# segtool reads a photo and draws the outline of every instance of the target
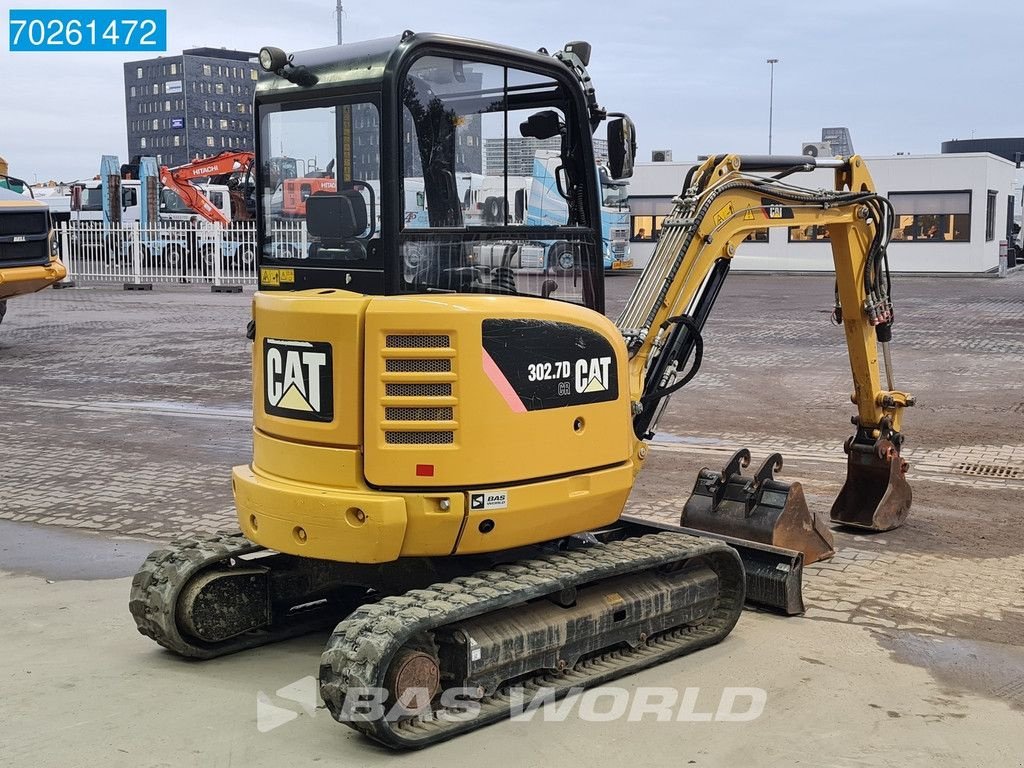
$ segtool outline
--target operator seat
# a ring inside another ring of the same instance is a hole
[[[361,193],[353,189],[334,192],[317,192],[306,200],[306,222],[309,235],[318,239],[309,245],[308,254],[311,259],[347,261],[361,261],[367,259],[366,244],[360,237],[367,229],[368,220],[366,203]]]

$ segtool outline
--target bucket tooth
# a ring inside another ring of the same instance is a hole
[[[903,461],[895,445],[889,440],[881,439],[873,444],[865,444],[851,441],[847,443],[848,465],[847,478],[831,510],[830,517],[833,523],[876,531],[889,531],[902,525],[909,513],[912,501],[912,491],[906,479],[907,463]]]
[[[687,527],[791,550],[803,552],[805,563],[812,563],[833,556],[834,550],[832,534],[825,522],[809,511],[801,484],[797,482],[785,482],[775,479],[774,472],[782,469],[784,459],[777,453],[770,455],[752,477],[742,476],[741,467],[749,466],[750,454],[745,448],[735,453],[721,473],[705,468],[699,472],[693,493],[684,506],[680,524]]]

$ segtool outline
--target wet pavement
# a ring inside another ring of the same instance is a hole
[[[122,542],[104,554],[111,536],[157,539],[234,527],[229,467],[250,460],[250,346],[244,335],[251,295],[212,295],[204,288],[169,286],[142,295],[96,285],[13,300],[0,331],[0,414],[6,435],[0,446],[2,483],[0,568],[59,578],[121,575],[149,544]],[[897,317],[893,346],[897,386],[915,393],[919,404],[904,419],[914,507],[907,525],[897,531],[867,536],[838,530],[836,558],[806,569],[807,621],[863,626],[901,663],[923,665],[939,678],[973,654],[989,670],[1012,664],[997,653],[967,651],[967,657],[945,650],[987,643],[1018,653],[1024,625],[1024,274],[1004,279],[895,279]],[[833,288],[829,278],[735,276],[729,278],[706,332],[705,365],[695,381],[672,400],[628,508],[632,514],[675,520],[701,466],[720,468],[737,447],[749,446],[757,463],[775,449],[787,458],[780,478],[802,481],[811,509],[826,515],[846,472],[841,443],[850,434],[849,371],[840,330],[829,324]],[[1002,685],[984,684],[982,694],[1018,707],[1024,685],[1009,676]],[[610,315],[622,305],[634,279],[617,275],[608,281]]]

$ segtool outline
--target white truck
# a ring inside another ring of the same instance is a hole
[[[157,221],[144,221],[141,200],[141,181],[123,178],[120,182],[120,212],[110,217],[104,210],[104,184],[99,180],[80,181],[72,184],[69,195],[48,197],[45,201],[58,218],[69,220],[73,249],[86,256],[103,250],[108,260],[126,265],[131,258],[132,227],[138,224],[143,266],[178,267],[187,256],[191,245],[188,230],[196,227],[195,244],[208,266],[212,268],[216,254],[218,237],[212,226],[189,208],[172,189],[160,188]],[[219,240],[223,263],[229,267],[249,267],[256,261],[255,238],[248,229],[235,231],[233,227],[221,232]],[[232,214],[228,186],[213,184],[197,184],[208,198],[230,222]]]

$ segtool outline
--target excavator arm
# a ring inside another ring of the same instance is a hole
[[[886,250],[892,225],[892,210],[887,200],[876,193],[866,166],[858,156],[817,161],[806,157],[749,157],[726,155],[712,157],[691,171],[670,215],[666,218],[652,262],[639,281],[617,323],[630,349],[630,382],[638,454],[643,455],[642,441],[653,436],[659,417],[672,394],[688,382],[699,368],[703,347],[701,334],[739,246],[751,232],[767,227],[827,227],[832,248],[836,278],[835,319],[844,327],[853,381],[852,401],[858,410],[852,420],[857,432],[844,445],[848,458],[848,478],[831,511],[832,522],[884,531],[901,525],[910,509],[911,493],[905,479],[906,464],[900,459],[902,410],[914,403],[913,397],[894,388],[889,344],[893,319]],[[786,183],[788,175],[822,166],[835,167],[835,187],[830,190],[809,190]],[[886,386],[882,386],[878,358],[879,345],[885,362]]]
[[[201,189],[193,184],[194,180],[213,177],[226,177],[237,173],[246,174],[251,167],[255,156],[250,152],[233,152],[227,151],[210,158],[198,159],[188,164],[171,169],[165,166],[160,166],[160,180],[163,186],[173,189],[176,193],[189,207],[208,221],[227,227],[231,223],[206,196]]]

